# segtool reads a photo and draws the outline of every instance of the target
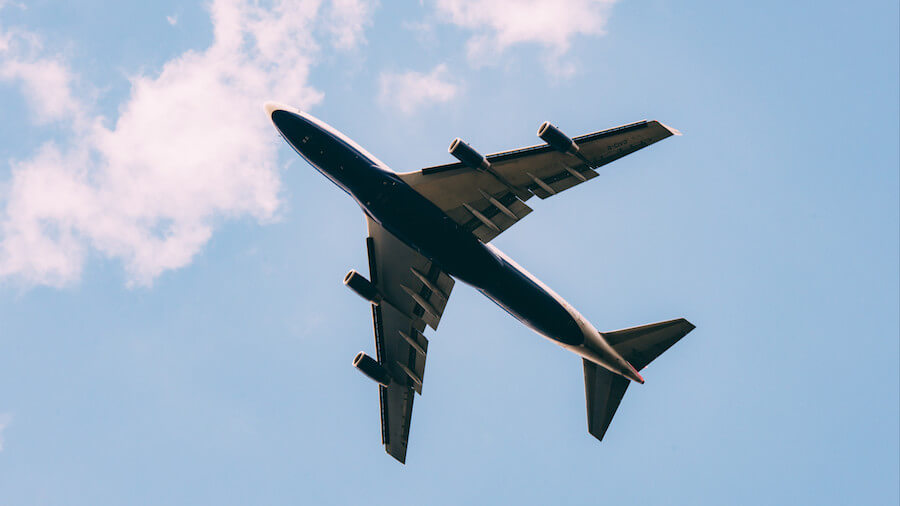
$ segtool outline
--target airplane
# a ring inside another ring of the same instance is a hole
[[[421,394],[429,340],[423,334],[426,325],[436,330],[456,279],[472,286],[532,330],[582,358],[586,395],[588,432],[601,442],[630,382],[645,383],[639,371],[696,327],[683,318],[610,332],[599,332],[569,303],[488,242],[533,211],[525,202],[533,196],[545,199],[598,176],[597,168],[679,132],[656,121],[643,121],[571,138],[547,121],[537,131],[544,144],[484,156],[457,137],[448,149],[457,162],[424,168],[415,172],[397,173],[345,135],[319,119],[290,106],[269,102],[263,107],[281,136],[296,152],[357,202],[367,218],[368,279],[354,269],[345,276],[344,284],[371,304],[377,357],[361,352],[351,361],[358,370],[378,384],[383,444],[388,454],[405,465],[414,393]]]

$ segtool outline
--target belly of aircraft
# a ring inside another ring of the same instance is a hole
[[[379,205],[374,205],[366,210],[388,230],[422,254],[436,262],[449,274],[475,288],[519,320],[545,337],[570,345],[580,345],[584,340],[583,332],[565,306],[552,294],[536,283],[515,266],[500,258],[470,233],[462,229],[429,201],[401,182],[397,185],[384,185],[386,196],[374,199]]]

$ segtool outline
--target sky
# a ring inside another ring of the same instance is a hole
[[[428,1],[316,0],[149,2],[0,0],[0,505],[207,504],[897,504],[900,500],[900,17],[897,2],[676,2],[664,0],[442,0]],[[458,283],[437,333],[432,330],[422,398],[416,398],[406,467],[395,462],[381,448],[377,389],[350,365],[357,351],[375,352],[369,310],[340,280],[349,269],[365,270],[365,222],[358,206],[289,150],[266,118],[261,105],[269,99],[297,106],[333,125],[399,172],[450,162],[447,146],[457,135],[485,154],[539,143],[536,128],[547,119],[572,136],[654,118],[684,133],[602,168],[598,179],[531,206],[537,211],[492,242],[574,305],[601,331],[686,316],[698,328],[642,372],[647,384],[630,387],[602,444],[587,435],[581,359],[537,336],[471,288]]]

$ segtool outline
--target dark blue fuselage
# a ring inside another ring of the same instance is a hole
[[[562,301],[525,272],[463,229],[439,208],[412,188],[376,159],[334,130],[310,117],[283,110],[272,112],[272,120],[288,143],[315,168],[354,198],[366,214],[405,243],[437,264],[450,275],[474,287],[532,329],[545,336],[565,344],[578,346],[584,342],[585,336],[575,317]]]

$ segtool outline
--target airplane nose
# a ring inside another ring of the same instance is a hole
[[[300,134],[300,130],[308,130],[310,123],[302,114],[298,109],[281,103],[269,101],[264,104],[264,109],[269,119],[280,133],[293,145],[297,148],[296,140],[304,137]]]
[[[270,120],[272,119],[272,115],[277,111],[282,110],[290,110],[291,108],[282,104],[275,102],[269,102],[264,103],[264,109],[266,113]]]
[[[275,128],[288,143],[301,155],[315,165],[323,153],[321,143],[323,137],[321,129],[315,123],[311,121],[296,108],[274,102],[266,102],[264,108]]]

